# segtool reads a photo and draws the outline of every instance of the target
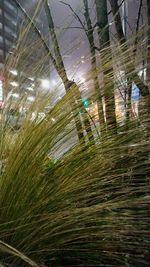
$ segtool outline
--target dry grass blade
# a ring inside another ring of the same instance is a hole
[[[28,264],[30,266],[36,267],[40,266],[38,265],[33,261],[20,252],[9,245],[1,241],[0,242],[0,250],[4,252],[12,255],[18,258],[19,258]]]

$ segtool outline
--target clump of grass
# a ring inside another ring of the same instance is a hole
[[[9,246],[5,252],[2,248],[0,260],[4,265],[9,264],[13,266],[24,266],[25,259],[21,254],[25,255],[38,265],[53,266],[86,266],[93,265],[103,266],[132,265],[141,264],[148,267],[148,252],[149,248],[148,231],[148,220],[149,182],[148,178],[149,172],[149,165],[147,140],[143,137],[140,128],[133,129],[128,133],[107,138],[97,145],[91,143],[86,146],[77,145],[68,153],[51,165],[47,164],[46,156],[55,144],[55,137],[63,134],[66,127],[73,119],[71,113],[62,114],[60,107],[63,108],[63,100],[49,112],[44,120],[38,123],[26,121],[16,135],[9,151],[5,168],[0,180],[1,192],[0,196],[1,202],[0,236],[2,241],[17,250],[19,254],[9,253]],[[53,113],[58,119],[57,123],[52,122]],[[62,135],[58,142],[60,146]]]

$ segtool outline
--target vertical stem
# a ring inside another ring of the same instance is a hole
[[[107,1],[105,0],[95,0],[96,7],[97,21],[99,40],[100,46],[102,51],[101,56],[103,70],[104,84],[104,95],[105,99],[106,115],[106,122],[108,130],[116,129],[116,121],[115,106],[114,89],[111,77],[113,73],[112,58],[110,46],[109,29],[108,23],[107,6]],[[108,63],[108,54],[109,56],[109,65],[106,69],[105,65]],[[105,54],[107,56],[107,60],[105,56]],[[106,50],[104,52],[103,48],[104,49]]]
[[[147,10],[148,24],[148,30],[147,34],[148,38],[148,48],[147,53],[148,51],[147,56],[147,80],[150,87],[150,1],[148,0],[147,1]]]
[[[78,97],[80,94],[79,89],[77,85],[73,82],[68,79],[66,71],[61,54],[60,49],[55,31],[55,29],[53,21],[51,14],[50,8],[48,3],[47,0],[46,0],[44,4],[44,7],[48,22],[49,29],[53,44],[54,53],[57,67],[57,71],[59,75],[63,82],[66,92],[70,90],[73,86],[74,87],[76,88],[78,92]],[[82,125],[79,114],[78,115],[78,109],[76,106],[76,102],[72,103],[71,108],[73,105],[73,112],[76,126],[79,140],[82,142],[84,138],[83,132]],[[87,133],[88,135],[90,131],[92,137],[92,131],[90,126],[90,122],[89,121],[88,128],[86,128]],[[84,126],[87,126],[87,122],[86,125]],[[76,108],[77,110],[75,110]]]
[[[83,0],[84,4],[84,6],[85,10],[84,15],[86,21],[88,32],[87,30],[87,35],[89,43],[90,48],[91,60],[92,75],[94,84],[95,91],[97,96],[98,112],[99,120],[100,124],[101,134],[103,133],[105,126],[104,113],[103,109],[102,96],[100,90],[98,76],[96,62],[96,57],[94,41],[93,33],[93,29],[90,17],[89,15],[88,2],[87,0]]]

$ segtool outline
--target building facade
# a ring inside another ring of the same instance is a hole
[[[15,45],[15,42],[17,38],[17,17],[18,11],[15,2],[12,0],[1,0],[0,3],[0,69],[4,68],[3,67],[4,62],[10,49]]]

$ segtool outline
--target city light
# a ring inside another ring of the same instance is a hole
[[[3,99],[3,84],[1,80],[0,81],[0,101],[4,100]]]
[[[85,83],[86,81],[87,80],[83,77],[81,77],[80,80],[81,83]]]
[[[138,74],[140,78],[143,76],[145,80],[146,78],[146,68],[142,68],[144,69],[139,70]]]
[[[48,89],[50,86],[50,81],[46,79],[42,79],[44,80],[41,80],[41,84],[43,88]]]
[[[33,77],[29,77],[30,80],[33,81],[35,80]]]
[[[57,84],[56,81],[57,80],[52,79],[54,80],[51,80],[52,85],[55,86]]]
[[[14,81],[10,82],[10,83],[13,87],[17,87],[18,85],[18,83]]]
[[[31,91],[31,92],[35,90],[31,87],[30,87],[25,88],[29,91]]]
[[[30,102],[32,102],[36,99],[32,96],[30,96],[26,99]]]
[[[85,108],[88,108],[89,106],[89,101],[86,97],[83,101],[83,104]]]
[[[11,72],[10,73],[14,75],[15,76],[19,75],[18,74],[18,71],[14,69],[13,69],[9,71]]]
[[[14,98],[19,98],[19,94],[18,93],[14,93],[10,95]]]

